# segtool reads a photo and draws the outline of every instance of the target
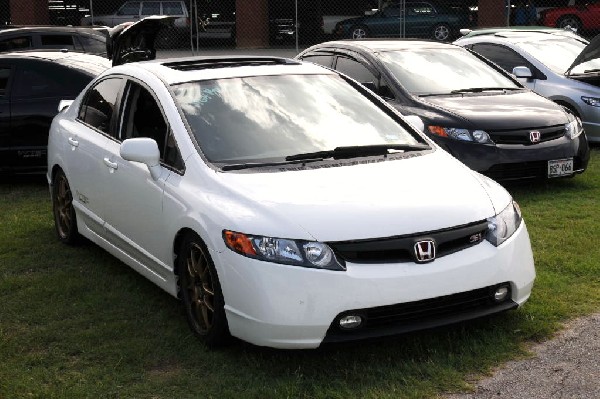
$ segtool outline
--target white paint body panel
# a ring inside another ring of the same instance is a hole
[[[361,265],[349,263],[346,271],[328,271],[264,262],[241,256],[226,247],[222,238],[223,229],[273,237],[325,241],[338,241],[386,237],[443,229],[484,220],[503,210],[511,201],[510,195],[498,184],[472,171],[433,144],[435,151],[408,158],[375,163],[263,173],[256,171],[220,172],[207,165],[198,153],[165,84],[197,79],[284,73],[334,73],[312,65],[276,67],[252,67],[212,69],[187,73],[173,71],[157,63],[142,63],[112,68],[113,73],[133,76],[150,87],[160,102],[185,162],[185,174],[180,174],[163,167],[159,178],[154,180],[145,165],[120,159],[117,142],[97,140],[102,148],[91,151],[85,165],[74,156],[81,148],[73,149],[67,138],[91,135],[90,129],[76,119],[82,95],[53,121],[48,147],[48,181],[52,183],[52,171],[59,167],[65,171],[73,192],[82,193],[74,198],[79,232],[117,257],[172,295],[177,296],[177,285],[174,273],[174,240],[180,229],[192,229],[204,240],[215,263],[224,294],[228,324],[233,335],[255,344],[284,348],[313,348],[319,345],[334,317],[343,310],[413,301],[470,290],[507,281],[511,283],[514,301],[521,304],[528,298],[535,274],[528,235],[524,222],[513,236],[498,248],[485,242],[425,264],[408,263]],[[102,161],[106,157],[119,166],[111,171]]]

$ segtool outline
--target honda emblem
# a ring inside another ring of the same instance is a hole
[[[530,139],[531,143],[535,143],[540,142],[541,138],[541,133],[538,131],[530,131]]]
[[[436,256],[436,248],[435,241],[430,239],[428,239],[419,241],[414,244],[414,250],[415,258],[417,263],[424,263],[429,262],[434,260]]]

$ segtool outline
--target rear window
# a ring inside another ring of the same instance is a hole
[[[99,36],[95,37],[93,36],[83,35],[78,37],[85,52],[95,54],[102,54],[106,53],[106,39]]]
[[[162,4],[163,12],[162,10],[163,15],[182,15],[184,14],[183,9],[181,2],[163,2]]]

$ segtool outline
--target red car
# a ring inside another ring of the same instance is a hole
[[[586,30],[600,30],[600,0],[591,0],[586,3],[572,6],[552,8],[540,12],[540,23],[545,26],[563,28],[569,26],[577,31]]]

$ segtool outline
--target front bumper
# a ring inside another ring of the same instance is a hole
[[[498,248],[486,241],[474,246],[425,264],[409,262],[400,263],[358,264],[348,263],[346,272],[318,270],[263,262],[241,256],[229,250],[211,253],[217,267],[224,295],[227,318],[231,334],[256,345],[280,348],[316,348],[324,341],[340,341],[332,337],[330,327],[339,315],[354,309],[367,309],[444,297],[492,286],[506,282],[510,285],[510,298],[503,308],[494,308],[489,314],[522,305],[529,297],[535,276],[533,258],[527,230],[524,222],[514,235]],[[476,312],[465,318],[465,312],[443,314],[439,322],[429,325],[421,325],[411,321],[405,322],[407,329],[400,328],[393,331],[383,328],[370,329],[369,336],[379,336],[454,322],[484,315]]]
[[[574,139],[563,137],[533,145],[511,144],[484,145],[444,138],[432,137],[434,141],[451,154],[472,169],[481,173],[493,179],[503,181],[547,177],[548,161],[569,158],[574,158],[574,173],[582,173],[587,167],[590,155],[586,135],[583,133]]]

